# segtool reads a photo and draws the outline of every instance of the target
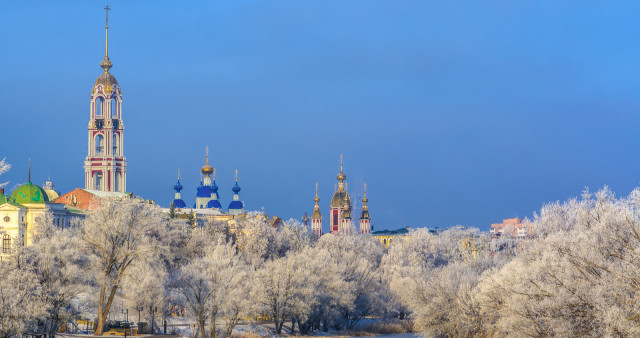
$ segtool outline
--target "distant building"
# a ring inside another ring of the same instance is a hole
[[[352,219],[352,206],[351,197],[347,190],[346,176],[343,171],[342,154],[341,156],[340,171],[337,176],[338,184],[330,202],[329,225],[329,233],[333,234],[337,234],[349,231],[354,227]],[[316,182],[316,195],[314,199],[314,209],[311,219],[311,230],[316,239],[322,236],[323,217],[322,217],[319,206],[318,187]],[[358,222],[359,226],[358,232],[362,234],[370,234],[372,229],[371,220],[367,204],[368,200],[366,196],[366,182],[365,184],[362,211]]]
[[[54,226],[61,228],[69,227],[73,218],[84,218],[84,212],[80,209],[53,202],[49,200],[49,194],[42,188],[31,183],[30,173],[28,183],[20,186],[13,191],[10,196],[4,195],[4,189],[0,188],[0,262],[3,256],[9,254],[17,245],[29,245],[33,243],[33,239],[38,231],[38,225],[43,224],[47,221],[52,222]],[[52,219],[46,220],[49,215]],[[49,187],[54,186],[51,182]]]
[[[109,192],[105,191],[77,188],[56,198],[53,202],[85,210],[89,210],[92,205],[102,198],[111,198],[120,199],[131,198],[133,195],[120,192]]]
[[[523,222],[523,220],[519,218],[513,218],[509,219],[504,219],[502,223],[491,224],[491,233],[497,236],[504,235],[511,235],[511,236],[524,238],[532,235],[532,226],[530,222]]]
[[[377,239],[385,248],[389,247],[393,242],[399,240],[399,239],[408,237],[410,227],[406,227],[395,230],[385,230],[375,231],[371,233],[372,237]]]

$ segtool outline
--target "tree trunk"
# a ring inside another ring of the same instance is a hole
[[[103,313],[104,312],[102,304],[104,303],[105,292],[106,286],[102,284],[99,296],[98,313],[98,321],[96,329],[94,333],[94,335],[101,336],[103,333],[104,326]]]
[[[201,331],[201,338],[206,338],[205,322],[204,319],[200,318],[198,322],[200,333]]]
[[[104,292],[101,288],[100,298],[100,302],[98,311],[98,326],[96,330],[94,335],[100,336],[103,335],[104,329],[104,324],[105,324],[115,295],[117,290],[117,286],[112,286],[110,292],[105,305],[104,303]],[[104,304],[104,308],[103,309],[103,304]]]
[[[211,338],[216,338],[217,334],[216,323],[216,315],[217,314],[213,313],[211,315],[210,321],[211,319]]]

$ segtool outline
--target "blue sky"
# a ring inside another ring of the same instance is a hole
[[[504,218],[529,216],[544,203],[576,196],[587,186],[596,189],[608,184],[618,194],[628,194],[640,181],[639,139],[640,121],[640,3],[632,1],[246,1],[110,1],[110,57],[124,96],[125,152],[129,163],[128,189],[165,206],[171,201],[178,168],[182,168],[183,196],[192,205],[206,146],[211,147],[211,163],[217,168],[222,204],[231,202],[234,170],[238,168],[242,198],[249,208],[296,219],[312,211],[315,181],[319,182],[322,211],[327,215],[342,152],[350,192],[358,196],[367,181],[369,204],[375,229],[396,228],[402,225],[441,227],[460,224],[484,228]],[[14,167],[0,179],[14,184],[26,181],[27,159],[31,157],[33,182],[43,184],[49,172],[61,193],[83,185],[90,89],[100,72],[104,40],[104,3],[99,1],[14,1],[0,3],[0,134],[0,152]]]

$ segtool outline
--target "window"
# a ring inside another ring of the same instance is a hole
[[[120,172],[116,172],[114,175],[115,182],[114,187],[114,191],[119,192],[120,190],[119,186],[120,184]]]
[[[95,144],[95,151],[97,155],[102,154],[103,151],[104,137],[102,134],[98,134],[96,137]]]
[[[113,155],[118,155],[117,151],[118,147],[117,135],[114,132],[113,137]]]
[[[111,118],[117,118],[117,112],[118,114],[117,107],[117,100],[114,96],[111,101]]]
[[[338,217],[337,213],[334,213],[333,218],[333,224],[336,225],[338,224]]]
[[[102,97],[98,97],[95,102],[96,102],[96,117],[101,117],[102,115],[102,108],[104,100]]]
[[[5,234],[3,237],[2,248],[2,252],[5,253],[9,253],[11,248],[11,240],[10,236]]]
[[[95,176],[94,189],[97,190],[101,190],[102,177],[102,173],[96,173]]]

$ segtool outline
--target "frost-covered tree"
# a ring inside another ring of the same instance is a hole
[[[5,338],[21,336],[29,332],[34,332],[36,327],[34,324],[37,318],[46,316],[49,304],[43,301],[43,292],[37,276],[30,266],[23,266],[19,265],[16,259],[9,259],[0,264],[0,337]]]
[[[479,288],[478,299],[483,305],[487,319],[492,325],[495,335],[563,336],[570,335],[603,336],[640,336],[640,201],[640,190],[636,189],[626,198],[617,199],[607,187],[594,194],[585,191],[581,199],[572,199],[564,203],[547,204],[534,219],[535,239],[529,241],[517,258],[503,268],[484,276]]]
[[[313,291],[306,287],[305,271],[296,259],[296,254],[292,254],[285,257],[268,261],[257,272],[256,300],[261,303],[274,321],[275,328],[277,334],[281,334],[283,325],[287,319],[291,319],[296,309],[304,305],[300,303],[302,299],[306,299],[306,294]]]
[[[383,254],[383,248],[369,236],[345,233],[337,236],[325,235],[318,241],[317,245],[325,249],[333,256],[334,262],[339,262],[345,266],[340,277],[343,281],[352,285],[355,299],[350,305],[340,308],[340,316],[334,320],[335,327],[351,329],[364,317],[383,313],[385,306],[382,300],[387,292],[386,285],[382,284],[380,265]]]
[[[263,214],[253,213],[240,220],[237,232],[237,243],[244,259],[253,266],[257,267],[261,266],[264,262],[285,256],[291,250],[297,251],[311,244],[311,237],[309,233],[305,231],[303,225],[298,221],[292,219],[283,223],[276,228],[268,224]]]
[[[233,244],[224,242],[221,237],[218,242],[208,246],[204,257],[197,257],[183,267],[176,276],[174,288],[181,296],[182,300],[190,311],[188,312],[196,322],[201,336],[206,338],[206,324],[209,323],[211,336],[216,337],[218,329],[216,325],[218,319],[226,319],[225,332],[230,332],[237,323],[240,316],[245,314],[245,307],[249,305],[243,300],[247,298],[246,288],[250,270],[237,254],[237,249]]]
[[[298,300],[292,312],[292,318],[297,324],[302,334],[307,334],[312,330],[320,328],[320,324],[324,321],[325,327],[341,316],[341,309],[353,307],[356,294],[355,284],[344,279],[349,264],[342,259],[337,259],[336,255],[332,255],[327,249],[319,247],[307,247],[297,252],[292,252],[288,255],[295,255],[295,264],[305,267],[302,271],[304,282],[300,285],[306,292],[297,293]]]
[[[480,310],[480,306],[473,298],[473,291],[483,272],[505,261],[501,255],[490,251],[490,239],[488,235],[479,233],[477,229],[453,229],[433,234],[426,229],[415,230],[408,237],[393,244],[384,258],[384,277],[399,301],[412,312],[415,328],[428,335],[461,336],[482,335],[485,329]]]
[[[6,162],[6,158],[2,158],[4,159],[0,160],[0,175],[1,175],[7,172],[11,167],[11,165],[10,164]],[[8,182],[0,182],[0,189],[8,184]]]
[[[75,313],[72,301],[80,294],[87,291],[89,283],[85,270],[89,264],[88,260],[83,251],[78,230],[73,228],[63,229],[55,227],[51,221],[52,217],[48,215],[47,220],[40,227],[32,245],[20,248],[20,252],[16,256],[22,270],[27,268],[35,275],[41,291],[41,300],[46,306],[46,315],[37,317],[45,334],[54,337],[61,323],[67,319],[71,319]]]
[[[167,237],[167,223],[159,208],[135,199],[116,200],[112,199],[103,199],[98,207],[90,213],[83,225],[81,238],[84,243],[91,260],[90,270],[97,286],[98,302],[98,321],[95,335],[102,335],[105,323],[115,297],[124,279],[134,271],[130,268],[135,264],[154,261],[156,257],[166,251],[162,239]]]

